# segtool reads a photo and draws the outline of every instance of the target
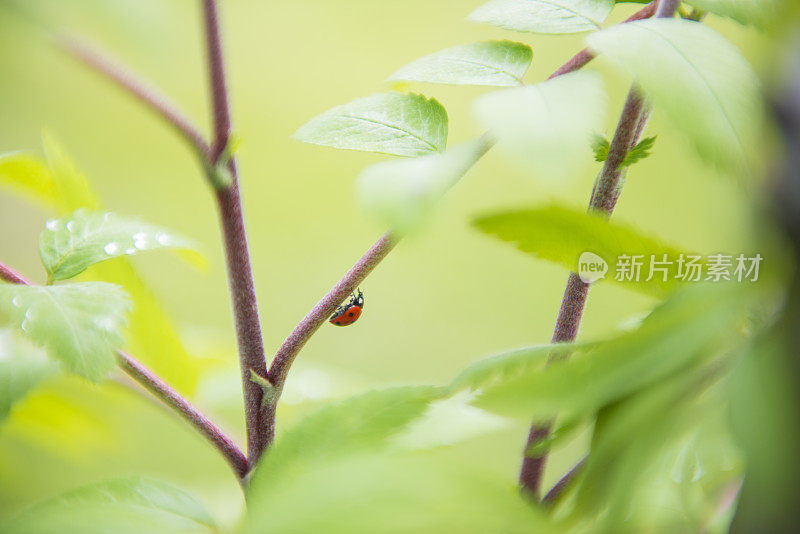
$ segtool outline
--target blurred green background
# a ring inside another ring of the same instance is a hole
[[[511,38],[532,44],[535,56],[526,82],[541,81],[583,46],[581,36],[536,36],[467,23],[464,19],[483,0],[295,0],[291,1],[223,0],[221,4],[235,130],[242,139],[238,159],[266,348],[272,354],[297,322],[384,230],[359,210],[353,199],[353,183],[360,170],[383,156],[321,148],[292,141],[289,136],[309,118],[337,104],[390,87],[381,81],[403,64],[441,48],[487,38]],[[304,350],[291,374],[278,425],[286,425],[315,402],[390,383],[444,383],[466,364],[488,353],[549,341],[567,274],[561,268],[532,259],[469,228],[471,216],[496,209],[558,201],[584,207],[599,165],[588,154],[581,174],[547,180],[528,174],[493,150],[448,195],[432,225],[419,236],[403,241],[362,287],[366,298],[365,315],[352,328],[323,327]],[[241,440],[243,433],[238,369],[215,207],[192,152],[161,121],[115,87],[47,44],[40,32],[0,10],[0,152],[40,149],[43,128],[59,138],[110,209],[170,227],[202,243],[209,268],[197,269],[167,254],[140,257],[135,262],[177,325],[202,374],[195,400]],[[0,518],[38,499],[108,476],[142,473],[177,482],[193,490],[226,522],[236,521],[242,495],[223,461],[186,424],[118,384],[91,385],[76,378],[62,377],[49,381],[19,405],[0,431]],[[699,162],[676,131],[656,111],[647,133],[659,135],[653,156],[632,168],[615,217],[697,253],[747,253],[753,227],[747,192]],[[53,23],[94,40],[162,89],[207,132],[207,86],[197,1],[181,0],[28,0],[29,5]],[[48,214],[5,192],[0,193],[0,259],[39,282],[44,279],[37,257],[36,239]],[[587,340],[608,334],[654,306],[652,299],[601,283],[592,292],[580,337]],[[451,453],[489,466],[514,484],[526,427],[507,421],[481,437],[454,447]],[[407,86],[439,99],[449,111],[451,146],[481,133],[470,112],[470,102],[485,89],[441,86]],[[731,22],[711,16],[707,23],[732,40],[761,72],[765,37]],[[629,81],[598,60],[589,66],[603,73],[609,96],[606,134],[612,133]],[[578,458],[584,446],[580,437],[550,462],[547,481],[557,476]],[[621,20],[641,6],[622,3],[607,24]]]

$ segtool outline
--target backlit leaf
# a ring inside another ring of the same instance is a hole
[[[447,113],[442,105],[434,99],[428,99],[422,95],[391,92],[375,94],[335,107],[324,113],[313,118],[294,134],[294,138],[304,142],[344,149],[359,150],[405,156],[414,156],[443,151],[446,145],[448,125]]]
[[[754,149],[762,114],[759,84],[755,73],[733,44],[705,25],[688,21],[659,19],[638,21],[619,25],[590,35],[587,39],[590,47],[632,74],[656,108],[662,110],[687,137],[702,158],[732,172],[746,172]]]
[[[614,0],[491,0],[474,11],[467,19],[472,21],[489,23],[507,29],[534,33],[559,34],[598,30],[615,5]]]
[[[608,270],[603,279],[621,284],[626,287],[655,295],[663,295],[676,287],[680,283],[676,278],[680,254],[676,249],[621,223],[615,222],[599,214],[593,214],[556,205],[538,208],[512,211],[479,217],[472,223],[481,231],[515,245],[518,249],[535,257],[551,261],[575,272],[580,270],[579,260],[583,253],[590,252],[599,257],[598,261],[604,262]],[[653,270],[652,277],[648,267],[654,265],[652,261],[662,261],[665,253],[669,264],[663,266],[666,272]],[[639,264],[639,277],[635,276],[635,261]]]
[[[474,108],[477,120],[497,138],[499,148],[505,150],[524,164],[526,171],[538,178],[561,180],[567,178],[585,163],[590,161],[590,152],[587,145],[592,132],[601,129],[605,111],[605,95],[601,79],[596,74],[589,72],[576,72],[533,85],[496,91],[482,96],[475,101]]]
[[[401,234],[406,234],[417,229],[427,221],[436,204],[444,193],[460,179],[489,148],[488,140],[480,139],[449,149],[445,153],[428,155],[409,159],[398,159],[377,163],[365,169],[359,177],[357,188],[358,197],[365,209],[373,214],[395,231]]]
[[[478,42],[449,48],[418,59],[406,65],[390,76],[388,80],[425,82],[447,84],[499,86],[518,86],[523,84],[522,79],[531,62],[533,54],[531,48],[526,44],[506,40]]]
[[[196,245],[190,240],[163,228],[143,222],[135,218],[124,216],[109,212],[90,212],[80,208],[70,215],[62,218],[49,220],[39,239],[39,248],[40,256],[51,281],[71,278],[82,272],[91,265],[119,256],[136,254],[145,251],[167,248],[191,248]]]
[[[163,482],[138,478],[125,478],[105,481],[71,491],[36,505],[2,525],[3,532],[9,534],[60,534],[64,533],[99,534],[133,534],[144,533],[157,534],[217,532],[215,523],[204,507],[185,491]]]
[[[93,380],[99,380],[116,365],[114,351],[123,344],[122,330],[130,304],[127,294],[116,285],[100,282],[83,283],[52,286],[32,286],[0,284],[0,319],[2,323],[18,327],[35,343],[44,347],[50,357],[59,361],[69,370]]]

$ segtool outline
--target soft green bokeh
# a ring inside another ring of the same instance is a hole
[[[300,144],[289,137],[312,117],[336,105],[391,88],[382,81],[402,65],[437,50],[478,40],[512,38],[532,45],[534,56],[525,82],[540,82],[583,46],[583,35],[553,36],[513,33],[463,20],[483,2],[451,0],[296,0],[291,2],[221,1],[235,130],[243,141],[237,154],[267,352],[274,352],[295,324],[385,229],[356,206],[353,183],[363,168],[385,157]],[[536,260],[474,230],[469,223],[476,214],[555,201],[584,208],[599,166],[588,151],[575,181],[540,180],[493,150],[448,195],[428,230],[401,243],[363,285],[367,303],[360,322],[348,328],[323,327],[304,349],[287,383],[279,431],[319,401],[381,385],[404,383],[446,383],[468,363],[493,352],[548,342],[567,276],[562,268]],[[199,240],[211,263],[204,271],[185,266],[162,254],[137,258],[135,263],[179,326],[194,361],[176,352],[197,392],[192,398],[242,441],[239,374],[214,203],[193,153],[165,125],[122,92],[50,46],[39,33],[0,10],[0,118],[0,151],[40,151],[43,127],[55,133],[99,192],[105,209],[135,215]],[[0,431],[0,518],[44,498],[93,481],[135,473],[169,480],[193,491],[225,525],[237,521],[242,494],[224,462],[182,421],[116,383],[94,386],[73,377],[50,378],[14,410]],[[652,156],[631,168],[615,217],[687,250],[702,253],[752,253],[753,223],[748,190],[701,164],[658,108],[646,133],[660,135]],[[102,44],[168,93],[204,130],[208,129],[207,93],[197,1],[185,0],[28,0],[47,17]],[[39,282],[46,280],[37,257],[37,237],[50,214],[4,191],[0,197],[0,259]],[[527,427],[517,423],[448,450],[448,462],[477,464],[514,484]],[[601,284],[592,290],[580,339],[601,338],[652,307],[655,301],[619,287]],[[450,147],[482,133],[471,114],[472,100],[486,91],[479,88],[407,85],[438,100],[448,109]],[[708,24],[733,41],[760,71],[765,37],[731,22],[709,16]],[[596,62],[610,96],[604,134],[610,134],[630,81],[603,61]],[[546,485],[568,469],[585,448],[587,436],[583,433],[549,462]],[[641,5],[620,5],[606,24],[623,19]]]

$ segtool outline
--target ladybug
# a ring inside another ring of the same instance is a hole
[[[359,288],[357,297],[354,292],[347,304],[343,305],[337,307],[336,311],[329,320],[330,323],[339,326],[347,326],[357,321],[361,314],[364,306],[364,299],[362,291]]]

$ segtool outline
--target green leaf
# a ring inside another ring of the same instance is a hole
[[[53,176],[45,162],[30,154],[22,153],[0,154],[0,183],[26,198],[46,207],[50,207],[55,204],[58,193],[57,185]]]
[[[334,108],[313,118],[294,134],[294,138],[304,142],[344,149],[358,150],[405,156],[416,156],[444,150],[447,138],[448,122],[446,109],[437,101],[418,94],[389,92],[371,95]]]
[[[659,19],[638,21],[620,25],[592,34],[587,38],[590,48],[607,57],[633,75],[657,109],[661,109],[689,139],[701,157],[728,171],[745,171],[760,129],[761,111],[761,100],[758,80],[751,67],[732,44],[707,26],[688,21]]]
[[[71,212],[79,208],[85,208],[91,210],[99,209],[100,202],[85,176],[81,174],[59,141],[50,133],[45,131],[42,136],[44,149],[58,191],[54,208],[61,213]]]
[[[506,29],[527,32],[551,34],[563,34],[597,30],[610,13],[615,5],[614,0],[491,0],[474,11],[467,19],[472,21],[489,23]]]
[[[123,345],[123,337],[120,331],[125,321],[125,314],[131,309],[127,294],[116,285],[100,282],[84,283],[42,287],[5,284],[0,285],[0,321],[21,328],[33,342],[44,347],[51,358],[61,361],[69,370],[93,380],[100,380],[115,364],[114,350]]]
[[[507,242],[513,243],[518,249],[535,257],[556,263],[574,272],[580,272],[579,260],[583,253],[590,252],[600,257],[608,267],[608,274],[604,276],[608,281],[618,283],[626,287],[657,296],[662,296],[677,287],[680,281],[676,279],[677,263],[680,256],[678,250],[642,233],[631,227],[610,220],[602,215],[589,213],[555,205],[538,208],[505,212],[479,217],[472,222],[481,231]],[[625,278],[621,258],[627,256],[642,256],[638,261],[642,263],[639,280]],[[667,267],[666,280],[662,273],[655,271],[648,282],[651,261],[661,261],[664,254],[672,264]]]
[[[245,534],[261,534],[266,532],[345,534],[360,533],[383,534],[434,534],[452,532],[463,534],[554,532],[541,512],[529,503],[511,483],[506,472],[484,468],[486,462],[476,461],[465,467],[464,462],[457,464],[447,457],[420,454],[395,454],[351,456],[313,464],[282,480],[280,487],[268,495],[249,494]]]
[[[568,420],[590,416],[604,406],[650,386],[678,372],[695,367],[740,341],[739,326],[747,311],[748,300],[739,289],[715,284],[702,284],[678,293],[653,311],[636,331],[597,345],[593,350],[575,351],[569,359],[557,360],[546,366],[536,365],[482,387],[479,396],[473,403],[479,407],[505,415],[546,420],[558,414]]]
[[[1,530],[8,534],[60,534],[64,532],[79,532],[83,534],[106,534],[110,532],[117,534],[159,533],[170,534],[180,532],[216,532],[217,528],[212,518],[201,504],[186,492],[166,483],[137,477],[108,480],[71,491],[36,505],[6,523]]]
[[[163,228],[143,222],[137,219],[108,212],[102,213],[79,209],[70,215],[62,218],[49,220],[39,238],[39,248],[40,256],[51,281],[68,279],[82,272],[92,265],[118,256],[129,255],[151,250],[169,248],[193,248],[196,244],[190,240]]]
[[[488,357],[480,360],[469,366],[456,377],[448,387],[448,391],[455,392],[464,389],[478,390],[498,384],[501,384],[514,377],[543,367],[550,357],[559,358],[580,351],[585,351],[590,347],[567,343],[556,344],[542,345],[522,348]]]
[[[54,372],[54,365],[43,358],[43,354],[39,354],[30,347],[18,342],[7,332],[0,332],[0,425],[9,414],[14,404],[21,400],[44,379]]]
[[[702,530],[708,524],[713,508],[719,508],[718,498],[707,498],[709,507],[700,517],[692,517],[685,497],[668,510],[659,510],[669,499],[669,489],[677,493],[694,478],[707,477],[702,484],[712,491],[717,490],[707,478],[721,475],[731,484],[740,476],[737,472],[721,473],[703,472],[675,473],[682,458],[697,461],[702,450],[695,446],[685,447],[687,439],[713,424],[714,411],[724,418],[727,408],[721,402],[720,387],[717,383],[725,372],[723,366],[713,365],[678,374],[603,409],[598,416],[590,453],[575,493],[576,509],[589,514],[602,513],[602,520],[596,525],[599,531],[616,532],[621,530],[665,532]],[[718,434],[713,455],[718,458],[733,449],[723,435]],[[676,516],[691,524],[676,529]],[[660,491],[654,496],[652,485],[658,485]],[[736,463],[735,459],[727,458],[727,462]]]
[[[756,26],[765,27],[775,20],[778,14],[779,9],[784,2],[783,0],[750,0],[746,1],[738,0],[690,0],[689,4],[698,9],[733,19],[742,24],[751,24]]]
[[[527,44],[504,40],[479,42],[449,48],[418,59],[406,65],[390,76],[387,80],[410,81],[463,85],[509,86],[523,85],[522,79],[532,60],[533,52]]]
[[[365,169],[358,178],[357,194],[363,207],[399,234],[407,234],[419,229],[429,218],[440,197],[460,179],[489,148],[489,143],[483,138],[450,149],[443,153],[417,157],[412,159],[391,160],[375,164]]]
[[[621,164],[620,168],[629,166],[639,161],[648,157],[656,140],[656,136],[652,136],[644,139],[635,145],[629,152]],[[609,141],[603,136],[598,135],[593,138],[592,144],[592,148],[595,154],[595,160],[599,162],[604,162],[607,158],[610,145]]]
[[[590,72],[576,72],[534,85],[497,91],[482,96],[475,101],[475,113],[480,123],[491,131],[498,140],[498,146],[519,159],[528,171],[539,177],[555,180],[563,179],[578,170],[584,161],[588,161],[590,153],[586,145],[591,133],[602,127],[605,104],[605,94],[600,76]]]
[[[267,491],[289,473],[307,467],[308,462],[319,461],[326,458],[352,454],[384,446],[388,440],[425,412],[430,403],[442,397],[442,388],[430,387],[409,387],[373,391],[331,404],[307,416],[286,432],[265,455],[252,479],[251,493]]]

